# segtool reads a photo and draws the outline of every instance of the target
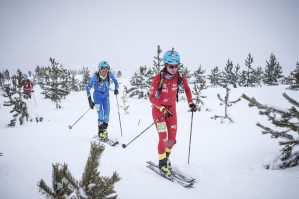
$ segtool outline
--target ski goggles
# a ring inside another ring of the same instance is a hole
[[[177,69],[178,68],[180,64],[166,64],[166,68],[167,67],[171,69],[175,69],[173,68]]]
[[[108,66],[102,66],[100,70],[107,71],[111,68]]]

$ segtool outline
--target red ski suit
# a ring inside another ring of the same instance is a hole
[[[175,143],[176,139],[177,127],[176,102],[177,98],[178,84],[179,73],[177,72],[172,79],[167,79],[165,76],[166,73],[164,68],[163,73],[164,79],[161,91],[157,100],[155,96],[159,86],[160,82],[160,73],[155,76],[152,82],[149,99],[152,104],[152,116],[156,126],[159,136],[158,151],[159,155],[164,154],[167,149],[169,153]],[[182,81],[188,102],[188,103],[192,103],[192,94],[185,75],[182,75]],[[172,113],[172,117],[166,118],[160,110],[161,106],[168,107]]]
[[[29,80],[24,80],[22,81],[23,89],[24,93],[31,99],[31,92],[33,88],[33,82],[32,84],[31,80],[27,79]]]

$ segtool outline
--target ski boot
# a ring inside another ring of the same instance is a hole
[[[102,132],[99,133],[99,136],[100,140],[106,142],[108,139],[108,133],[107,129],[103,129]]]
[[[98,133],[100,140],[106,142],[108,139],[108,133],[107,131],[108,123],[103,122],[97,127],[99,127],[99,131]]]
[[[164,158],[164,159],[159,160],[159,168],[162,174],[163,173],[166,177],[170,177],[172,174],[171,169],[168,167],[167,162],[168,158]]]
[[[172,170],[172,167],[171,162],[169,158],[170,154],[170,152],[166,152],[167,163],[167,167],[171,170]]]

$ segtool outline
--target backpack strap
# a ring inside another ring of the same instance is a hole
[[[159,99],[161,90],[162,90],[162,88],[164,80],[163,70],[161,70],[160,73],[160,80],[157,90],[155,94],[155,98],[158,99]]]
[[[179,88],[183,81],[182,74],[181,76],[179,72],[178,71],[178,76],[177,89],[177,96],[176,97],[178,103],[178,100]]]

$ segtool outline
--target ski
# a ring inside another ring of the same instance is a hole
[[[172,175],[181,180],[186,182],[193,183],[193,185],[196,181],[196,179],[187,175],[183,173],[177,169],[176,168],[172,168]],[[157,168],[159,169],[158,165],[157,165],[154,163],[150,161],[147,161],[147,164],[152,165],[152,166]]]
[[[164,178],[168,180],[176,183],[182,186],[187,188],[188,187],[192,187],[193,185],[193,183],[187,182],[175,177],[174,175],[173,177],[173,175],[169,177],[170,176],[167,176],[160,171],[160,169],[150,164],[147,164],[146,167],[153,171]]]
[[[98,135],[96,135],[92,138],[95,138],[99,140],[100,142],[105,143],[111,146],[115,146],[119,144],[119,141],[116,139],[111,139],[109,138],[105,141],[101,140]]]

